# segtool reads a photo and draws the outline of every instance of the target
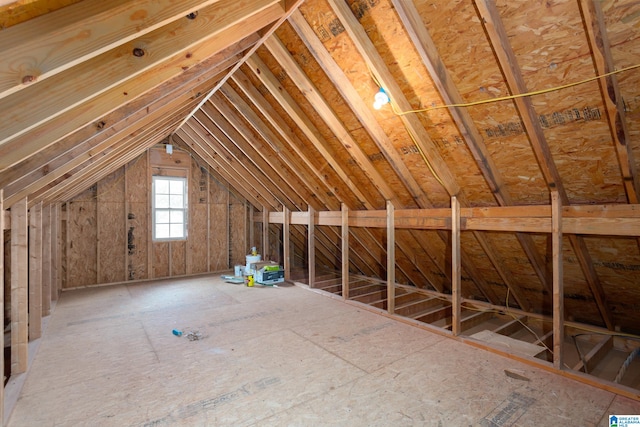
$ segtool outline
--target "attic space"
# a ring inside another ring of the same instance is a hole
[[[471,383],[501,388],[492,407],[523,414],[545,399],[522,391],[556,381],[585,408],[598,399],[612,403],[580,422],[605,425],[614,408],[640,414],[640,2],[631,0],[0,0],[0,243],[0,282],[3,307],[4,352],[0,352],[5,387],[0,387],[1,420],[9,421],[14,408],[23,417],[31,391],[51,381],[38,363],[93,355],[72,351],[65,333],[83,335],[75,326],[96,321],[104,326],[104,340],[120,339],[106,332],[127,317],[153,349],[173,338],[171,323],[158,323],[146,310],[183,310],[193,325],[215,325],[217,338],[231,333],[252,338],[250,321],[226,326],[222,319],[258,319],[263,314],[308,326],[321,336],[357,336],[360,347],[338,349],[295,327],[276,338],[282,350],[306,338],[304,358],[339,356],[355,369],[371,369],[347,356],[379,345],[393,353],[381,325],[408,335],[394,359],[374,366],[389,374],[398,359],[412,360],[431,343],[488,360],[486,369],[499,369],[500,361],[517,363],[514,389],[479,373]],[[128,348],[144,359],[149,353],[131,339],[110,348],[97,333],[86,344],[90,350]],[[245,287],[263,270],[248,257],[257,255],[284,279]],[[167,415],[133,422],[188,423],[176,415],[211,397],[204,394]],[[497,420],[469,406],[465,424],[493,425]],[[341,389],[329,367],[313,370],[313,379]],[[266,375],[245,380],[260,390],[283,385]],[[193,351],[156,357],[190,357],[214,344],[213,334]],[[412,369],[405,363],[398,376],[408,388]],[[205,412],[209,422],[219,416],[215,404]],[[338,320],[320,319],[324,305]],[[415,378],[434,379],[415,366]],[[153,335],[165,325],[169,336]],[[162,305],[174,296],[179,305]]]

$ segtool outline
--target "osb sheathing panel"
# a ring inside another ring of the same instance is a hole
[[[510,279],[512,285],[518,289],[531,306],[533,312],[542,312],[546,300],[550,301],[550,297],[544,295],[545,289],[523,251],[522,247],[514,234],[497,232],[484,232],[483,235],[492,246],[497,256],[502,262],[501,266]],[[515,306],[515,300],[512,294],[509,298],[509,306]],[[545,252],[540,253],[543,257]]]
[[[625,198],[615,152],[611,139],[597,82],[591,82],[532,98],[536,113],[541,117],[540,121],[569,198],[574,203],[601,202],[624,202]],[[595,73],[577,1],[557,0],[541,5],[535,2],[518,0],[499,3],[500,14],[529,91],[551,88],[592,77]]]
[[[187,246],[186,241],[170,241],[171,251],[170,249],[171,257],[171,275],[173,276],[186,275],[186,252]]]
[[[149,197],[150,191],[148,185],[147,155],[145,153],[127,165],[126,176],[127,224],[126,228],[128,238],[131,231],[132,243],[135,247],[128,251],[127,262],[127,266],[128,270],[127,275],[128,280],[134,280],[145,279],[149,277],[147,269],[148,261],[148,242],[151,227],[149,209]]]
[[[490,45],[487,40],[472,2],[464,1],[425,1],[416,0],[416,5],[421,17],[435,44],[439,54],[460,94],[465,102],[474,102],[509,95],[508,91]],[[549,203],[548,192],[534,155],[520,124],[520,119],[512,101],[494,103],[474,106],[467,109],[485,143],[498,170],[515,204],[532,204]],[[468,195],[472,202],[476,203],[472,195]],[[443,105],[439,99],[436,105]],[[431,102],[427,101],[425,106],[430,106]]]
[[[640,333],[640,287],[637,282],[640,275],[640,268],[638,244],[637,240],[632,238],[604,238],[586,237],[585,241],[594,260],[594,267],[602,282],[606,298],[614,319],[614,324],[621,325],[624,330],[635,333]]]
[[[67,211],[69,220],[67,226],[68,240],[66,261],[68,281],[64,284],[67,289],[96,283],[97,251],[97,217],[96,188],[92,187],[67,203]]]
[[[124,168],[120,168],[97,184],[97,206],[98,250],[97,267],[98,275],[97,279],[98,283],[106,283],[122,281],[126,280],[126,273],[125,269],[127,237],[125,203],[125,175]]]
[[[209,176],[207,167],[201,165],[192,158],[189,188],[189,195],[190,205],[188,230],[189,228],[188,249],[189,257],[188,273],[202,273],[208,271],[208,237],[209,233],[208,226],[209,180]]]
[[[380,150],[364,128],[351,109],[346,103],[330,80],[324,73],[304,44],[298,37],[290,25],[286,24],[279,28],[277,35],[281,37],[286,47],[298,64],[305,72],[319,92],[327,101],[337,116],[365,154],[390,187],[401,202],[403,207],[416,207],[405,187],[391,167],[385,157],[382,156]]]
[[[318,1],[311,3],[305,3],[299,8],[303,15],[347,77],[362,99],[373,101],[373,97],[379,89],[372,77],[367,66],[327,3],[323,1]],[[392,113],[388,106],[378,111],[373,110],[375,116],[384,130],[390,138],[395,148],[402,154],[403,158],[412,175],[420,185],[423,190],[428,193],[433,204],[440,207],[448,206],[450,201],[449,197],[431,173],[405,130],[401,120]],[[387,25],[386,20],[383,26]]]
[[[248,247],[246,239],[247,235],[247,218],[245,204],[241,201],[232,198],[230,201],[229,210],[229,234],[231,250],[230,253],[230,257],[231,265],[246,264],[246,260],[245,256],[249,253],[250,248]]]
[[[350,3],[357,17],[396,79],[409,103],[416,109],[427,107],[436,104],[442,104],[441,98],[420,58],[408,37],[390,2],[386,0],[372,2],[364,0],[355,0]],[[464,193],[476,206],[493,205],[495,201],[466,145],[462,143],[457,127],[446,110],[442,109],[426,114],[417,114],[430,137],[456,178]],[[344,34],[338,37],[349,37]],[[411,142],[407,137],[406,142]]]
[[[209,188],[210,211],[209,212],[210,224],[209,241],[211,252],[209,262],[211,271],[219,271],[229,268],[229,240],[228,211],[229,193],[220,181],[213,180]]]
[[[153,242],[152,245],[153,254],[152,257],[152,261],[153,277],[155,278],[170,277],[170,268],[169,264],[170,260],[169,242]]]

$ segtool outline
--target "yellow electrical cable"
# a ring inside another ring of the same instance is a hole
[[[412,113],[426,112],[444,108],[467,107],[478,105],[525,97],[543,94],[560,90],[593,81],[615,74],[638,68],[640,68],[640,64],[631,66],[579,81],[555,87],[519,94],[483,100],[467,103],[452,104],[437,106],[421,109],[405,111],[398,111],[391,105],[395,115],[404,115]]]

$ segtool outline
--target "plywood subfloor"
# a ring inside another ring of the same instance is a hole
[[[64,292],[49,323],[8,426],[73,426],[271,425],[280,426],[343,425],[356,426],[451,425],[522,426],[562,425],[606,426],[609,414],[640,414],[640,403],[525,365],[294,286],[249,288],[224,282],[215,276],[179,280],[161,281]],[[505,375],[505,368],[529,379],[528,381]],[[202,339],[189,341],[185,334],[196,331]],[[182,338],[172,335],[173,328],[184,331]]]

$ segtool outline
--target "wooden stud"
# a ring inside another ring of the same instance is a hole
[[[460,218],[460,204],[455,196],[451,198],[451,216],[452,230],[451,234],[452,260],[452,334],[456,336],[462,332],[461,325],[461,305],[462,301],[461,288],[461,270],[460,247],[460,229],[461,225]]]
[[[342,255],[341,266],[342,295],[345,300],[349,300],[350,296],[349,264],[349,209],[345,203],[341,203],[341,251]]]
[[[386,201],[386,212],[387,222],[386,226],[387,234],[387,312],[394,315],[395,309],[395,288],[396,282],[395,267],[396,263],[395,256],[395,248],[396,244],[395,233],[394,206],[391,201]]]
[[[271,256],[269,248],[269,211],[267,207],[263,205],[262,210],[262,239],[263,247],[262,251],[264,260],[270,260]]]
[[[624,101],[619,88],[618,78],[615,74],[604,78],[598,79],[610,129],[612,138],[616,151],[622,175],[623,184],[629,203],[636,204],[640,201],[640,178],[638,174],[631,143],[631,136],[628,129]],[[614,62],[604,16],[600,2],[595,0],[579,0],[579,4],[583,17],[586,32],[590,45],[595,70],[597,75],[607,74],[615,70]]]
[[[61,234],[61,203],[52,204],[51,217],[51,241],[52,263],[51,290],[51,301],[57,301],[58,291],[61,287],[61,247],[62,243]]]
[[[315,277],[316,274],[315,269],[316,258],[315,249],[315,242],[316,238],[315,234],[315,211],[313,207],[309,204],[308,209],[309,218],[308,225],[308,283],[310,287],[314,287]]]
[[[563,273],[562,234],[562,202],[557,191],[551,191],[552,207],[552,231],[553,295],[553,363],[555,368],[559,370],[564,369],[564,296]]]
[[[52,242],[52,205],[46,205],[43,209],[42,243],[42,316],[48,316],[51,312],[51,295],[52,273],[54,257],[54,253],[51,248]]]
[[[582,371],[589,374],[613,347],[613,336],[606,336],[601,340],[575,365],[573,369],[577,371]]]
[[[29,255],[29,273],[28,277],[29,283],[28,287],[29,291],[28,302],[28,325],[29,341],[40,338],[42,334],[42,314],[43,310],[42,303],[43,297],[42,276],[43,254],[42,203],[39,203],[29,210],[29,245],[28,249]]]
[[[283,248],[284,267],[285,273],[285,279],[290,281],[291,273],[291,265],[290,242],[290,217],[291,217],[289,209],[285,206],[282,206],[283,211],[283,230],[282,232],[283,236],[282,240]]]
[[[11,335],[11,376],[27,371],[28,358],[28,232],[27,199],[25,198],[11,206]]]

